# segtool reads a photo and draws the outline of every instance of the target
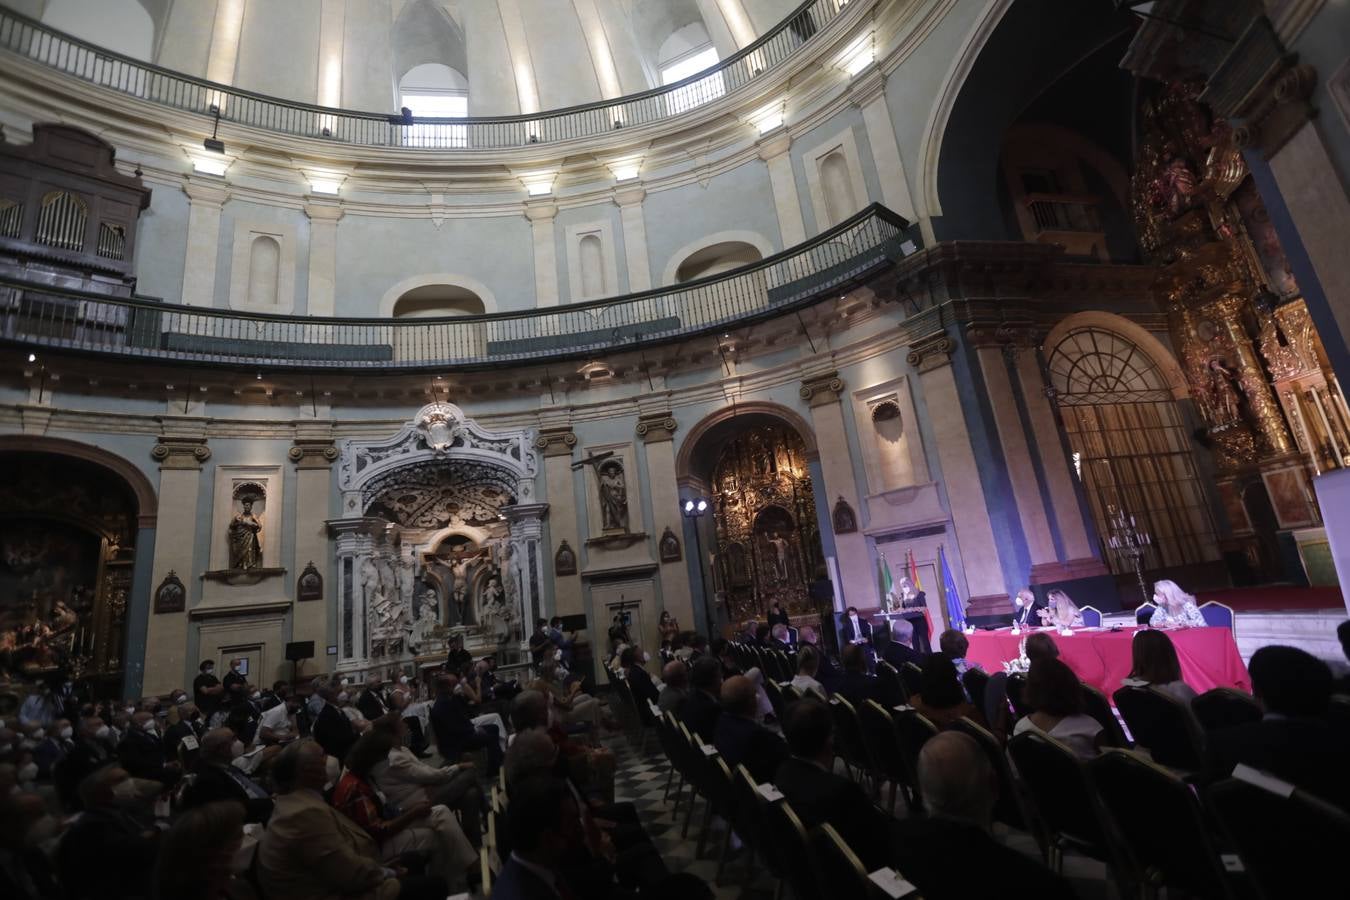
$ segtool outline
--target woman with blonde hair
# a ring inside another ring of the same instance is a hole
[[[1084,621],[1077,606],[1063,590],[1050,590],[1047,595],[1047,608],[1039,612],[1045,625],[1060,628],[1081,627]]]
[[[1153,598],[1156,608],[1148,624],[1154,628],[1168,628],[1206,627],[1206,623],[1196,604],[1195,597],[1186,593],[1174,582],[1170,580],[1155,581],[1155,592]]]

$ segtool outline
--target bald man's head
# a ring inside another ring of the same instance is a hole
[[[992,811],[997,795],[997,782],[989,759],[973,738],[960,732],[944,731],[929,739],[920,752],[917,766],[920,791],[931,815],[971,822],[987,828],[991,821]]]
[[[731,714],[747,718],[753,717],[757,708],[757,690],[755,684],[748,678],[742,675],[738,675],[727,679],[723,683],[721,689],[721,701],[725,711]]]
[[[684,662],[679,660],[672,660],[665,665],[662,671],[662,679],[664,683],[675,689],[684,689],[688,686],[689,680],[688,668]]]

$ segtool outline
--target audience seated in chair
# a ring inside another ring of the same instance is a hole
[[[628,647],[621,656],[621,664],[626,674],[628,685],[640,710],[646,710],[648,704],[657,704],[659,700],[659,692],[650,674],[646,669],[647,655],[637,647]],[[647,721],[647,717],[643,716],[643,721]]]
[[[889,663],[898,671],[908,661],[920,666],[925,656],[913,648],[914,636],[914,628],[912,623],[902,618],[893,621],[891,627],[891,639],[883,649],[882,658]]]
[[[982,712],[978,710],[967,700],[964,689],[958,677],[956,665],[947,654],[940,652],[930,655],[923,664],[921,690],[910,697],[910,705],[941,729],[963,717],[967,717],[983,725],[985,720]]]
[[[591,746],[571,739],[564,728],[557,724],[549,725],[548,700],[541,692],[526,690],[517,695],[512,702],[510,716],[515,733],[513,744],[527,731],[536,730],[546,733],[556,746],[560,755],[556,775],[567,778],[593,802],[597,800],[612,804],[614,797],[614,778],[616,765],[614,756],[607,748]]]
[[[443,673],[435,679],[436,701],[431,709],[430,720],[439,753],[445,761],[459,761],[463,754],[481,750],[486,754],[488,775],[492,777],[498,770],[502,754],[499,735],[495,727],[481,727],[474,724],[464,697],[456,694],[457,676]]]
[[[833,715],[824,701],[808,697],[793,705],[786,714],[784,728],[791,756],[778,767],[774,782],[808,830],[820,824],[831,824],[870,872],[889,863],[892,821],[871,803],[863,789],[850,779],[834,773]]]
[[[882,698],[880,687],[876,677],[867,673],[867,658],[862,645],[850,644],[843,649],[842,658],[844,673],[834,692],[843,697],[857,708],[868,700],[876,700],[880,703]]]
[[[1132,672],[1121,684],[1132,687],[1151,686],[1171,696],[1181,702],[1188,704],[1197,696],[1197,692],[1183,681],[1180,664],[1172,639],[1162,630],[1144,630],[1136,633],[1132,642]]]
[[[375,783],[388,802],[399,808],[408,809],[421,804],[433,806],[441,805],[457,812],[465,836],[475,847],[481,843],[483,794],[473,762],[459,762],[433,767],[420,760],[406,745],[408,730],[406,721],[395,711],[372,722],[372,733],[386,736],[391,745],[386,759],[376,764],[372,770]]]
[[[115,900],[145,897],[149,894],[151,874],[158,850],[159,833],[143,824],[136,814],[146,814],[159,792],[159,783],[134,779],[118,764],[103,767],[86,776],[78,787],[83,813],[62,839],[57,850],[57,870],[69,900]]]
[[[969,648],[969,640],[962,631],[955,629],[947,629],[939,636],[939,646],[941,654],[950,659],[956,668],[958,675],[963,675],[968,669],[973,668],[983,670],[979,663],[967,662],[966,658]]]
[[[1084,713],[1083,689],[1077,677],[1067,665],[1055,657],[1041,657],[1031,663],[1026,682],[1025,699],[1032,710],[1031,714],[1019,720],[1013,730],[1014,734],[1035,730],[1061,741],[1082,758],[1096,757],[1103,729],[1100,723]]]
[[[689,694],[689,670],[687,665],[679,660],[672,660],[663,667],[662,674],[663,685],[659,693],[657,704],[659,709],[663,712],[674,711]]]
[[[579,809],[563,783],[555,779],[536,777],[526,781],[514,789],[508,820],[510,853],[499,876],[492,886],[493,900],[556,900],[561,897],[577,896],[565,882],[563,870],[565,861],[584,840]]]
[[[693,665],[691,675],[691,689],[687,698],[677,707],[676,715],[688,730],[702,739],[705,744],[713,743],[718,719],[721,714],[720,693],[722,682],[722,669],[720,660],[706,655],[696,660]]]
[[[61,838],[61,823],[38,794],[12,790],[12,783],[1,783],[0,788],[0,896],[20,900],[44,900],[63,896],[57,885],[51,852]]]
[[[222,800],[187,810],[160,839],[159,854],[153,877],[155,900],[225,900],[235,896],[234,858],[241,848],[245,809],[237,802]]]
[[[600,728],[604,722],[604,710],[599,701],[583,692],[581,681],[575,680],[564,683],[556,661],[549,659],[539,665],[537,678],[529,685],[530,689],[538,691],[551,698],[552,715],[567,725],[586,725],[590,728],[593,739],[598,741]],[[622,667],[623,649],[616,660],[616,665]],[[625,645],[625,650],[632,649]]]
[[[1350,738],[1343,727],[1326,719],[1333,681],[1327,664],[1298,648],[1272,645],[1255,651],[1248,667],[1254,694],[1266,709],[1263,720],[1210,733],[1208,744],[1213,775],[1229,775],[1237,764],[1243,764],[1269,773],[1350,811]]]
[[[345,698],[345,693],[337,684],[325,684],[318,689],[321,707],[315,719],[313,729],[313,737],[320,745],[326,754],[340,760],[344,758],[359,736],[351,718],[346,715],[338,704],[340,698]]]
[[[246,822],[265,823],[272,812],[273,802],[268,791],[232,764],[243,752],[243,744],[230,729],[222,727],[208,732],[202,740],[194,778],[182,797],[184,805],[190,808],[227,800],[238,802],[246,808]]]
[[[714,745],[729,768],[744,764],[757,783],[764,783],[772,780],[780,764],[790,756],[787,745],[780,736],[757,722],[758,694],[754,684],[747,676],[735,676],[722,683],[721,693],[722,715],[718,718],[714,738]]]
[[[800,651],[798,657],[798,672],[791,681],[792,686],[804,695],[810,692],[823,699],[829,696],[823,684],[816,677],[818,671],[821,655],[818,649],[805,645]]]
[[[1016,896],[1069,899],[1074,896],[1067,883],[1033,858],[1002,845],[992,835],[993,812],[998,796],[998,779],[986,754],[970,735],[951,731],[936,735],[925,743],[918,757],[917,776],[928,814],[927,818],[909,818],[900,823],[895,859],[901,875],[915,885],[927,900],[965,900],[1010,892]]]

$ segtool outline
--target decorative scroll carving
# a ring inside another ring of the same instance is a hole
[[[664,440],[671,440],[678,426],[677,422],[669,412],[659,412],[643,416],[638,420],[635,431],[638,436],[644,438],[647,443]]]

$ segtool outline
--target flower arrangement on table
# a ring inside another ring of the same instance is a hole
[[[1019,643],[1019,655],[1016,659],[1004,661],[1002,664],[1004,672],[1009,675],[1014,674],[1026,674],[1029,670],[1030,662],[1026,654],[1026,639],[1024,636]]]

